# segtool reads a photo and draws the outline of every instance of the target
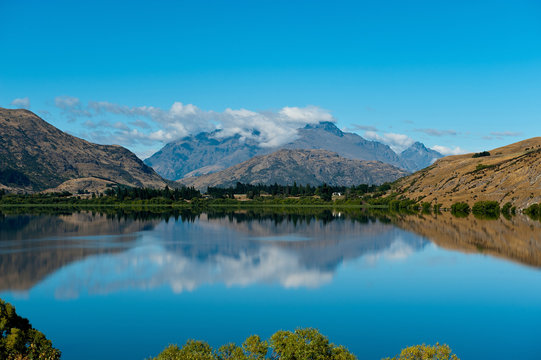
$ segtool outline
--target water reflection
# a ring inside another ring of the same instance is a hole
[[[537,221],[526,216],[501,217],[495,220],[485,220],[470,216],[463,218],[455,217],[448,213],[434,215],[412,216],[398,216],[394,218],[394,223],[406,230],[411,231],[426,237],[441,247],[452,250],[456,250],[467,253],[480,253],[510,260],[530,266],[541,267],[541,222]]]
[[[66,265],[92,255],[112,253],[122,251],[128,243],[134,240],[136,232],[152,228],[158,221],[144,222],[131,219],[116,221],[105,215],[83,212],[79,213],[48,215],[29,215],[1,216],[0,221],[0,280],[0,290],[24,290],[31,287],[49,274]]]
[[[430,242],[410,232],[422,235],[440,246],[448,249],[493,255],[534,266],[541,266],[541,240],[539,234],[541,223],[522,217],[489,221],[470,217],[463,219],[445,215],[406,216],[398,214],[372,214],[356,211],[341,213],[324,210],[260,210],[228,211],[201,213],[187,211],[163,212],[119,212],[103,213],[81,212],[67,214],[3,215],[0,221],[0,290],[28,290],[54,272],[56,297],[75,298],[82,292],[103,294],[130,289],[146,290],[167,287],[177,293],[193,290],[205,284],[223,284],[227,286],[246,286],[256,284],[278,284],[284,288],[319,287],[331,281],[338,267],[345,262],[363,257],[369,262],[383,257],[389,260],[403,259],[426,246]]]
[[[95,214],[87,212],[56,215],[26,215],[4,216],[0,224],[0,268],[3,274],[0,284],[0,290],[24,290],[30,288],[51,273],[56,272],[57,296],[68,298],[75,297],[82,291],[93,293],[108,293],[125,289],[152,289],[166,285],[176,292],[194,289],[204,284],[224,284],[228,286],[246,286],[252,284],[279,284],[284,287],[317,287],[330,281],[338,266],[345,261],[363,256],[401,258],[424,246],[427,242],[416,237],[403,238],[397,229],[386,220],[380,221],[376,217],[358,213],[350,216],[324,211],[304,213],[281,213],[261,211],[239,211],[198,214],[185,213],[169,218],[170,214]]]
[[[108,292],[131,288],[146,289],[168,286],[175,292],[190,291],[206,284],[224,284],[228,286],[246,286],[256,284],[278,284],[285,288],[306,287],[318,287],[330,281],[339,265],[345,261],[363,256],[387,256],[391,258],[400,258],[424,246],[428,242],[416,237],[402,238],[395,227],[375,220],[367,224],[339,218],[331,222],[314,221],[312,217],[299,217],[297,222],[281,219],[260,217],[259,220],[246,221],[246,213],[225,217],[201,215],[197,222],[189,224],[176,222],[158,225],[153,233],[143,239],[141,246],[117,255],[106,257],[95,257],[69,271],[70,277],[64,284],[67,292],[87,290],[93,292]]]

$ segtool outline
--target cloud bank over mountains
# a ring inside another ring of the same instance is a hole
[[[449,147],[438,145],[436,145],[431,148],[436,151],[445,156],[453,155],[457,155],[466,153],[469,152],[457,146],[455,147]]]
[[[273,148],[289,143],[297,138],[299,128],[324,121],[336,123],[336,120],[330,111],[313,105],[303,107],[287,106],[277,110],[254,111],[242,108],[238,109],[227,108],[222,111],[204,110],[193,104],[186,104],[176,101],[167,109],[153,106],[128,106],[106,101],[89,101],[85,104],[79,98],[65,95],[55,97],[54,104],[59,114],[77,127],[76,135],[101,144],[118,144],[131,148],[141,159],[151,155],[166,143],[204,131],[210,132],[217,130],[214,136],[218,139],[238,134],[242,140],[249,139],[256,142],[259,146]],[[407,135],[394,132],[385,132],[372,125],[353,124],[351,130],[345,127],[344,131],[364,131],[363,135],[366,139],[380,142],[390,146],[396,153],[400,153],[417,141]],[[439,138],[458,135],[457,130],[413,129],[426,135]],[[452,155],[468,152],[461,147],[445,145],[432,145],[431,148],[445,155]],[[30,98],[14,98],[10,105],[17,108],[30,109]],[[519,132],[491,132],[489,137],[519,136]],[[40,110],[40,114],[49,118],[50,111]]]
[[[397,153],[401,152],[413,144],[416,141],[404,134],[392,133],[383,133],[383,135],[380,135],[375,131],[368,130],[370,131],[366,131],[364,135],[366,139],[371,140],[378,141],[390,146],[392,150]]]
[[[322,121],[336,122],[330,112],[317,106],[295,107],[284,107],[276,111],[253,111],[241,108],[237,110],[228,108],[221,112],[203,110],[192,104],[184,104],[180,102],[174,102],[170,108],[165,110],[157,107],[149,106],[130,107],[103,101],[91,101],[84,106],[78,98],[64,96],[55,98],[55,104],[67,118],[73,121],[86,118],[83,124],[91,138],[101,142],[110,142],[114,140],[123,144],[133,145],[137,142],[147,145],[158,141],[164,143],[172,141],[185,136],[203,131],[221,130],[216,133],[216,137],[226,137],[238,134],[243,138],[255,140],[261,147],[273,147],[282,145],[295,139],[297,133],[297,129],[308,124],[316,124]],[[104,119],[109,115],[116,115],[134,119],[128,123],[120,122],[112,122]]]

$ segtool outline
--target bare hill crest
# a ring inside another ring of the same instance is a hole
[[[94,180],[99,183],[118,183],[132,186],[163,187],[167,184],[153,169],[143,163],[137,156],[127,149],[117,145],[102,145],[94,144],[61,131],[28,110],[13,110],[0,108],[0,188],[5,188],[12,191],[39,191],[57,187],[70,180],[84,178],[88,181]],[[76,189],[71,185],[70,190]]]
[[[440,159],[430,166],[398,181],[397,191],[405,193],[410,199],[420,199],[427,202],[440,203],[447,206],[460,201],[466,202],[472,205],[475,201],[493,200],[502,203],[510,202],[521,209],[533,203],[541,203],[541,137],[536,137],[495,149],[484,153],[450,156]]]

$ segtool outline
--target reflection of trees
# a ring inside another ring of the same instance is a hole
[[[518,216],[493,220],[485,220],[470,216],[466,218],[458,218],[446,213],[436,216],[431,215],[423,216],[413,216],[397,217],[394,222],[402,228],[425,236],[438,245],[444,248],[470,253],[481,253],[499,257],[537,267],[541,267],[541,223],[530,219],[524,216]]]

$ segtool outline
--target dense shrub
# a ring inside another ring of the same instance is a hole
[[[528,215],[533,218],[537,218],[541,216],[541,206],[538,204],[533,204],[524,210],[524,213]]]
[[[492,217],[498,217],[500,213],[500,209],[499,204],[497,201],[479,201],[481,202],[476,202],[472,208],[472,212],[477,215],[482,215]]]
[[[404,199],[399,200],[395,199],[391,200],[388,203],[389,210],[393,211],[408,212],[415,212],[419,211],[420,207],[420,206],[415,200],[409,199]]]
[[[409,347],[402,350],[400,354],[392,358],[388,358],[383,360],[460,360],[455,354],[452,354],[452,351],[448,345],[441,345],[437,343],[436,345],[432,346],[423,344]]]
[[[224,345],[214,351],[206,342],[190,340],[181,348],[176,345],[170,345],[153,360],[260,360],[268,359],[279,360],[313,359],[326,360],[356,360],[355,356],[344,347],[329,342],[328,338],[315,329],[309,328],[305,329],[298,329],[293,332],[289,331],[279,331],[272,335],[269,340],[262,340],[258,335],[249,336],[241,346],[232,343]]]
[[[467,203],[463,202],[458,202],[451,205],[451,213],[454,214],[469,214],[470,212],[470,207]]]
[[[490,156],[490,153],[487,151],[482,151],[484,152],[475,153],[472,157],[472,158],[476,158]]]
[[[482,170],[492,168],[496,166],[492,165],[478,164],[477,164],[476,169],[476,171],[480,171]]]
[[[342,346],[338,346],[329,342],[328,338],[315,329],[307,328],[305,329],[298,329],[293,332],[289,331],[279,331],[272,335],[269,340],[262,340],[258,335],[249,336],[241,346],[231,343],[222,346],[215,351],[208,343],[202,341],[188,340],[182,348],[176,345],[170,345],[159,354],[154,360],[267,360],[355,360],[358,358]],[[437,344],[433,346],[423,344],[406,348],[398,355],[390,360],[459,360],[457,356],[452,353],[449,346]]]
[[[0,359],[6,360],[33,359],[55,360],[60,358],[61,354],[59,350],[55,349],[50,341],[39,331],[33,328],[28,320],[18,315],[12,305],[0,299]]]

